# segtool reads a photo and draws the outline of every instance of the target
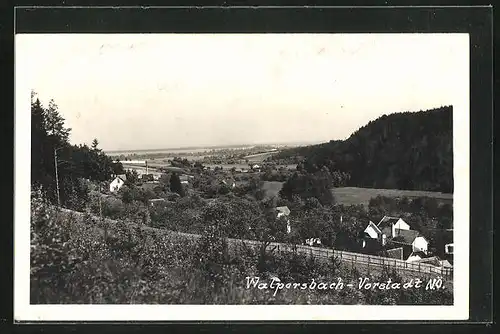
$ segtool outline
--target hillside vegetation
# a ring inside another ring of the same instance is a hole
[[[332,141],[322,144],[302,147],[285,150],[270,158],[281,163],[301,162],[299,168],[303,168],[310,173],[316,172],[325,166],[332,172],[349,173],[345,186],[358,187],[434,191],[449,193],[453,192],[453,162],[452,105],[425,111],[397,113],[383,116],[367,124],[355,132],[345,141]]]

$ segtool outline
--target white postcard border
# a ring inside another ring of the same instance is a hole
[[[14,245],[14,321],[159,321],[182,320],[186,321],[219,320],[341,320],[466,320],[469,316],[469,126],[469,34],[449,34],[451,38],[458,38],[464,45],[463,65],[467,76],[463,83],[457,83],[457,99],[453,103],[454,196],[453,200],[454,228],[454,242],[459,246],[454,249],[456,259],[454,266],[454,306],[420,306],[310,305],[294,305],[290,306],[274,305],[126,305],[30,305],[30,136],[31,130],[30,107],[30,88],[29,73],[24,70],[16,54],[15,75],[15,159],[14,178],[15,182]],[[16,35],[15,42],[19,40],[20,35]]]

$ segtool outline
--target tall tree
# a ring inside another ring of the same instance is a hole
[[[178,175],[176,174],[178,173],[173,173],[171,177],[170,178],[170,190],[180,195],[180,196],[184,196],[185,194],[182,184]]]

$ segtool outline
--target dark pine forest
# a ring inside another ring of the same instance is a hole
[[[299,167],[310,173],[316,173],[326,166],[330,172],[345,173],[348,177],[344,185],[358,187],[434,191],[453,193],[453,140],[452,105],[425,111],[397,113],[383,116],[362,127],[345,140],[339,140],[317,145],[301,147],[285,150],[274,156],[272,160],[277,161],[299,163]]]

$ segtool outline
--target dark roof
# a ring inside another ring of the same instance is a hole
[[[401,247],[397,248],[387,250],[388,256],[388,257],[398,259],[403,259],[403,248]]]
[[[412,252],[411,256],[418,256],[422,259],[427,257],[427,255],[421,251],[415,251],[417,252]]]
[[[380,228],[383,228],[387,226],[390,226],[396,223],[400,218],[394,217],[384,216],[380,221],[377,226]]]
[[[439,257],[435,256],[433,256],[431,257],[423,258],[417,261],[421,263],[426,263],[431,264],[437,266],[441,266],[441,263]]]
[[[409,230],[397,229],[395,230],[396,234],[393,239],[394,241],[407,244],[412,244],[416,237],[419,236],[419,232],[414,230]]]

